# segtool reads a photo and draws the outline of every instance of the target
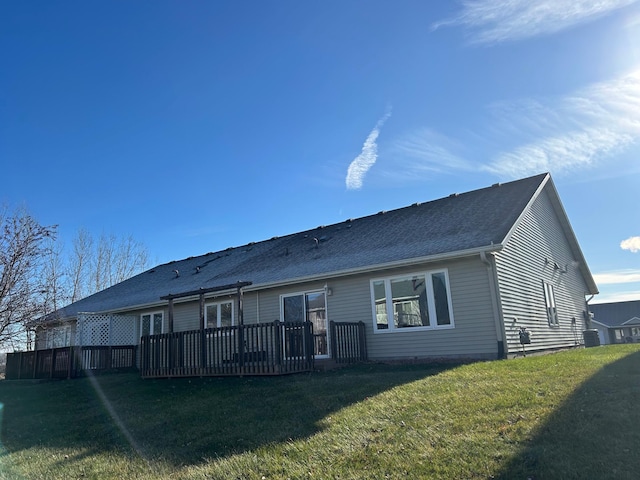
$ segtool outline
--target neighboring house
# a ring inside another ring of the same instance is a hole
[[[598,330],[601,344],[610,344],[640,342],[640,300],[638,301],[631,301],[607,303],[589,305],[589,309],[593,315],[592,326]]]
[[[316,358],[332,356],[329,322],[363,322],[369,360],[407,360],[437,358],[496,359],[521,354],[520,327],[526,328],[531,339],[526,352],[573,347],[583,343],[582,331],[590,326],[585,297],[598,291],[549,173],[536,176],[368,216],[161,265],[68,306],[37,326],[37,349],[61,344],[100,345],[139,344],[141,336],[244,324],[309,321],[314,325]]]

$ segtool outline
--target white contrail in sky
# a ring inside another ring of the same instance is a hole
[[[379,120],[364,142],[361,153],[353,160],[349,166],[346,178],[346,187],[350,190],[356,190],[362,187],[364,177],[368,171],[375,163],[377,159],[377,140],[382,126],[391,115],[390,107]]]

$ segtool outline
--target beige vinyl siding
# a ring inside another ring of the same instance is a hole
[[[173,318],[174,330],[175,332],[195,330],[200,329],[200,312],[199,301],[195,301],[191,302],[174,304],[174,313]],[[168,326],[168,314],[166,314],[165,323],[165,327]],[[164,332],[168,332],[167,328],[165,328]]]
[[[453,357],[495,358],[497,354],[497,337],[489,283],[489,272],[478,256],[449,262],[441,262],[376,272],[290,285],[266,290],[245,292],[243,300],[244,320],[246,324],[265,323],[281,320],[280,299],[282,295],[323,290],[326,284],[332,294],[327,296],[327,316],[329,321],[342,322],[364,322],[366,329],[369,358],[373,360],[438,358]],[[452,315],[455,328],[437,329],[418,331],[406,329],[392,333],[374,333],[370,283],[372,279],[414,273],[419,273],[447,268],[452,304]],[[199,329],[199,302],[195,300],[174,304],[174,330],[179,331]],[[168,310],[164,307],[165,328],[167,332]],[[218,297],[205,299],[207,303],[222,300]],[[146,312],[134,312],[139,315]]]
[[[368,335],[368,351],[371,359],[407,359],[459,357],[496,358],[498,351],[495,321],[490,292],[488,270],[478,256],[449,263],[426,265],[397,272],[402,274],[447,268],[449,280],[454,328],[413,331],[409,328],[391,333],[382,332],[373,333],[371,297],[369,292],[366,308],[370,311],[366,322]]]
[[[280,295],[321,290],[326,286],[332,291],[327,297],[327,316],[329,321],[342,322],[365,322],[369,356],[370,360],[460,357],[496,358],[497,352],[497,337],[487,269],[478,256],[453,262],[422,265],[405,268],[298,284],[255,292],[246,292],[244,299],[245,323],[256,323],[258,310],[260,324],[280,320]],[[370,281],[374,278],[430,271],[447,268],[451,293],[454,328],[419,331],[406,330],[393,333],[374,333]]]
[[[524,326],[531,334],[532,344],[524,346],[528,350],[549,349],[573,346],[580,343],[584,326],[585,294],[588,290],[546,189],[541,193],[526,213],[504,249],[495,256],[508,352],[512,354],[521,351],[518,332],[519,327]],[[559,327],[549,326],[545,303],[543,281],[553,285],[559,322]],[[575,317],[575,326],[571,323]],[[556,269],[554,263],[561,267]]]

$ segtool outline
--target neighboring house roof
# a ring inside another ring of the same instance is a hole
[[[245,281],[253,282],[251,289],[325,277],[331,275],[335,276],[435,259],[456,257],[501,249],[526,209],[546,185],[550,185],[552,199],[591,293],[597,291],[548,173],[435,200],[301,232],[160,265],[109,288],[72,304],[58,311],[56,318],[71,318],[82,312],[115,311],[161,303],[159,297]]]
[[[589,305],[590,310],[594,316],[594,320],[601,324],[610,328],[615,327],[630,326],[640,324],[640,300],[636,301],[615,302]]]

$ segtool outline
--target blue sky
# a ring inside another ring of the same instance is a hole
[[[58,224],[61,238],[70,243],[77,229],[132,236],[145,243],[158,263],[226,248],[395,208],[550,170],[575,232],[602,293],[594,302],[640,299],[640,2],[634,0],[354,1],[56,1],[9,1],[0,4],[0,204],[26,205],[42,224]]]

